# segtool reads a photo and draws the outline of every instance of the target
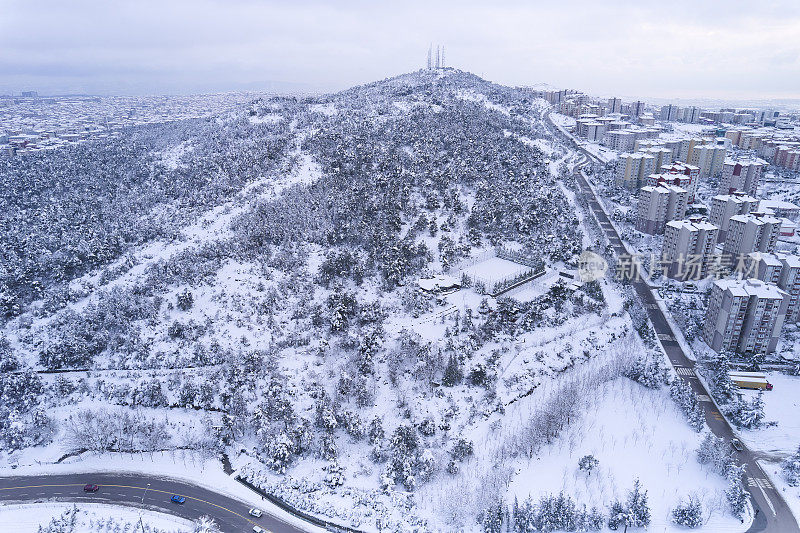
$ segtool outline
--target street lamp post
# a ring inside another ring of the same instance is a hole
[[[141,527],[142,533],[145,533],[145,529],[143,524],[142,511],[140,508],[140,517],[139,524]],[[144,500],[146,493],[149,489],[151,483],[147,483],[147,485],[145,489],[141,498],[141,502],[143,506]]]

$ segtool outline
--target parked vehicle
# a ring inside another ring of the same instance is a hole
[[[186,498],[178,495],[172,495],[171,500],[173,503],[180,504],[184,504],[186,500]]]
[[[773,389],[773,385],[768,382],[765,374],[761,372],[744,372],[734,371],[729,373],[731,380],[740,388],[746,389],[763,390],[771,391]]]
[[[249,510],[249,514],[254,517],[261,517],[263,513],[260,509],[256,508],[252,508]]]
[[[262,528],[258,526],[254,526],[253,529],[253,533],[267,533],[267,531]]]
[[[84,492],[89,492],[93,493],[98,491],[99,489],[99,485],[95,484],[88,484],[83,487]]]

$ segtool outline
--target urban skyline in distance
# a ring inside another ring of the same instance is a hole
[[[679,0],[671,9],[682,17],[668,17],[662,3],[617,0],[601,4],[571,0],[552,6],[544,2],[524,3],[515,1],[490,7],[478,2],[409,3],[401,9],[346,1],[331,7],[322,2],[307,0],[289,5],[279,2],[247,2],[159,3],[149,1],[112,7],[96,0],[69,6],[54,1],[11,4],[0,21],[0,94],[34,89],[42,94],[179,94],[239,91],[328,92],[418,69],[420,50],[431,42],[447,43],[448,64],[504,85],[529,86],[544,82],[558,88],[577,88],[599,96],[677,99],[721,99],[742,101],[800,98],[800,57],[797,49],[786,44],[800,41],[800,4],[786,0],[755,5],[738,0],[724,4]],[[357,24],[361,16],[371,24]]]

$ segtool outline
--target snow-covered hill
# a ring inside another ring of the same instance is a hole
[[[125,138],[59,154],[38,154],[0,168],[3,183],[16,183],[2,201],[14,230],[5,232],[0,301],[5,320],[0,352],[3,373],[0,427],[3,466],[53,460],[80,449],[86,462],[101,454],[175,450],[204,457],[227,452],[239,473],[304,510],[364,529],[476,530],[528,490],[535,499],[541,494],[518,477],[525,464],[542,459],[578,426],[592,428],[593,412],[599,387],[624,382],[632,397],[640,387],[624,375],[657,387],[664,375],[660,354],[634,331],[630,298],[608,280],[575,287],[575,258],[592,242],[579,216],[565,162],[573,155],[551,135],[542,117],[547,107],[528,90],[497,86],[466,72],[449,69],[411,73],[321,97],[263,99],[218,119],[144,128]],[[427,294],[417,282],[433,278],[463,282],[459,291]],[[604,461],[603,467],[621,488],[633,485],[631,472]],[[650,486],[659,511],[675,505],[675,496]],[[560,454],[551,471],[573,468],[571,454]],[[695,446],[689,425],[673,446]],[[598,368],[592,388],[574,376]],[[595,503],[604,516],[615,492]],[[460,497],[448,505],[430,505],[445,494]],[[599,439],[603,453],[613,453],[614,441]],[[638,433],[642,447],[658,434]],[[671,465],[648,471],[648,481]],[[485,294],[513,288],[506,296]]]

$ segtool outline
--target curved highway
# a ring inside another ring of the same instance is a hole
[[[707,425],[713,434],[728,441],[735,437],[733,430],[711,399],[709,393],[695,373],[695,362],[688,358],[677,341],[675,334],[650,287],[638,272],[631,284],[648,314],[660,342],[679,378],[688,383],[704,407]],[[750,493],[756,516],[748,533],[764,532],[785,533],[800,531],[796,520],[780,492],[771,483],[767,475],[756,461],[757,457],[751,450],[746,448],[737,454],[738,463],[746,465],[746,488]],[[582,153],[582,161],[576,166],[574,174],[580,194],[587,196],[588,204],[617,257],[625,257],[628,253],[620,237],[601,204],[582,169],[594,156],[567,135],[552,121],[548,112],[546,117],[558,134],[569,143],[574,144]]]
[[[106,503],[136,507],[167,513],[189,520],[196,520],[203,516],[211,516],[224,533],[252,532],[255,525],[273,533],[298,533],[306,531],[265,513],[258,519],[248,514],[251,505],[205,488],[180,481],[142,475],[125,475],[109,473],[6,477],[0,479],[0,505],[13,502],[32,503],[47,501]],[[99,484],[99,491],[92,493],[85,493],[83,487],[87,484]],[[172,494],[186,497],[185,503],[177,504],[170,501]],[[5,527],[14,525],[6,524],[0,530],[14,531]]]

